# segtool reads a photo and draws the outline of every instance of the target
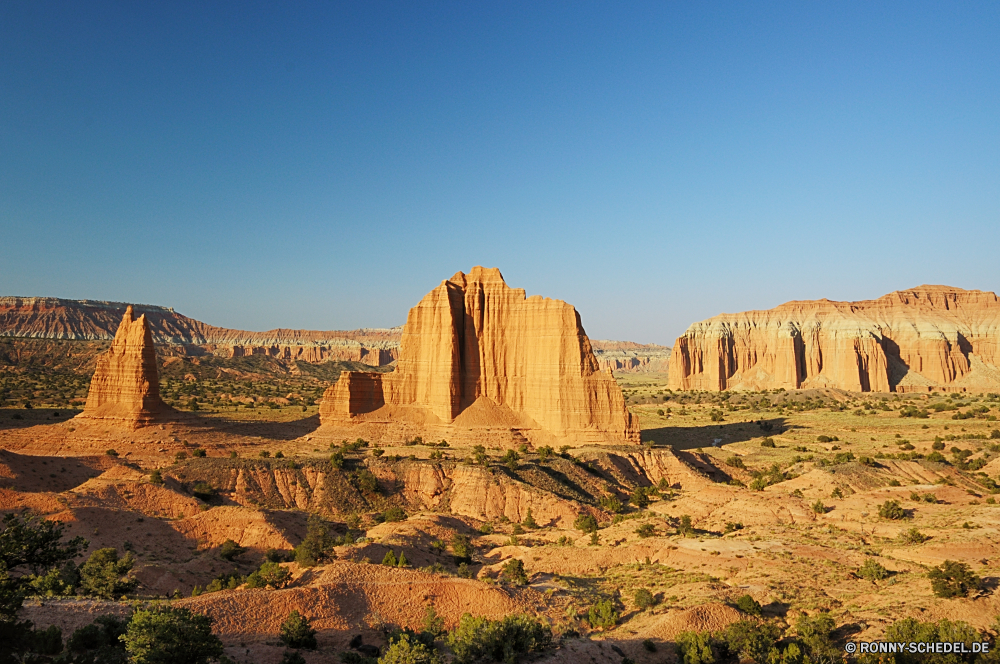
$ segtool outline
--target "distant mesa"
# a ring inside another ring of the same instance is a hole
[[[130,305],[125,312],[109,350],[98,358],[84,410],[77,418],[103,421],[135,428],[166,418],[175,412],[160,399],[157,360],[150,327],[144,314],[135,319]]]
[[[531,441],[556,439],[570,443],[639,441],[639,422],[627,411],[621,391],[610,372],[601,370],[575,308],[565,302],[536,296],[526,297],[525,290],[508,288],[499,270],[476,267],[467,275],[459,272],[439,285],[410,310],[402,334],[396,371],[386,374],[347,372],[324,395],[320,413],[323,425],[405,422],[426,426],[447,425],[452,433],[481,428],[500,428],[516,432]]]
[[[224,357],[240,357],[263,356],[281,360],[320,363],[330,361],[351,361],[378,367],[388,365],[395,361],[399,343],[400,329],[366,329],[346,331],[324,331],[285,329],[256,332],[216,327],[178,313],[171,308],[152,305],[134,305],[133,310],[145,317],[155,343],[174,347],[175,351],[195,355],[209,353]],[[129,305],[125,303],[90,300],[74,300],[46,297],[18,297],[0,296],[0,336],[48,339],[79,340],[101,340],[113,338],[122,315]]]
[[[720,315],[691,325],[674,345],[670,361],[669,387],[682,390],[708,390],[830,388],[867,392],[981,391],[1000,388],[1000,303],[995,293],[942,286],[924,286],[888,294],[875,300],[853,302],[793,301],[769,310]]]

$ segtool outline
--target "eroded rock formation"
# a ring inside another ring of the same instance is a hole
[[[135,319],[130,305],[122,319],[110,349],[98,358],[95,372],[92,379],[84,412],[78,417],[110,421],[128,426],[140,426],[154,421],[173,411],[160,398],[156,353],[150,328],[144,314]]]
[[[703,390],[834,387],[854,391],[905,391],[997,389],[1000,383],[1000,302],[995,293],[927,285],[892,293],[875,300],[855,302],[793,301],[770,310],[720,315],[690,326],[674,345],[670,363],[670,388]]]
[[[583,442],[638,441],[638,424],[625,407],[623,396],[611,374],[600,369],[575,308],[564,302],[536,296],[526,297],[525,290],[508,288],[499,270],[476,267],[467,275],[460,272],[437,287],[410,311],[402,333],[397,367],[393,373],[379,375],[347,373],[325,395],[321,410],[322,423],[416,421],[425,424],[448,424],[458,428],[503,427]]]

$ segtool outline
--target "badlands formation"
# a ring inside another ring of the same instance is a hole
[[[1000,303],[995,293],[938,286],[925,286],[891,293],[875,300],[855,302],[793,301],[770,310],[720,315],[690,326],[673,347],[669,385],[674,390],[737,390],[831,388],[863,392],[983,391],[1000,389]]]
[[[144,314],[134,319],[132,307],[128,306],[122,319],[110,349],[98,359],[83,413],[77,417],[87,420],[98,420],[128,427],[139,427],[170,415],[174,411],[160,399],[157,358],[150,329]]]
[[[622,393],[610,372],[601,370],[575,308],[563,301],[534,296],[526,298],[525,290],[508,287],[499,270],[474,267],[468,275],[459,272],[429,293],[410,311],[402,333],[399,358],[395,371],[388,374],[347,372],[325,394],[320,413],[324,425],[407,422],[421,426],[449,425],[450,434],[461,436],[466,430],[500,428],[540,443],[552,439],[573,444],[596,442],[639,442],[639,425],[625,406]]]

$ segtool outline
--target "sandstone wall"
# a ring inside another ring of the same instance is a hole
[[[575,309],[567,303],[538,296],[526,297],[525,290],[508,288],[499,270],[476,267],[467,275],[460,272],[430,292],[410,312],[402,333],[396,370],[380,379],[386,407],[364,419],[372,421],[381,417],[383,421],[418,416],[425,422],[475,426],[501,426],[542,430],[558,438],[574,438],[583,441],[638,441],[638,423],[626,409],[621,391],[610,373],[601,370]],[[374,383],[350,378],[343,386],[330,388],[323,400],[330,400],[323,423],[344,422],[342,405],[353,401],[352,389],[365,390]],[[366,413],[351,411],[351,417]]]
[[[788,303],[770,310],[721,315],[692,325],[676,342],[671,356],[669,384],[672,389],[701,389],[705,390],[833,387],[855,391],[887,391],[951,386],[972,389],[995,389],[1000,386],[995,373],[1000,365],[1000,303],[994,293],[937,286],[922,286],[911,290],[894,292],[876,300],[856,302],[808,301]]]

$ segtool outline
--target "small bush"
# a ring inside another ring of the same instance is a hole
[[[822,501],[818,499],[815,503],[812,504],[811,508],[814,513],[819,514],[823,514],[826,512],[826,508]]]
[[[407,516],[404,510],[397,506],[390,506],[383,514],[384,520],[387,522],[397,522],[405,520]]]
[[[858,572],[858,576],[869,581],[873,582],[885,579],[889,576],[888,570],[873,558],[867,558]]]
[[[584,533],[589,533],[596,532],[598,528],[598,524],[594,516],[589,514],[582,514],[575,519],[574,524],[574,528]]]
[[[929,538],[923,534],[915,527],[914,527],[900,534],[900,540],[905,544],[921,544]]]
[[[928,574],[935,595],[942,598],[959,597],[965,597],[977,590],[981,587],[981,581],[979,577],[972,573],[968,565],[964,563],[946,560],[940,567],[932,569]]]
[[[537,620],[525,615],[511,615],[495,621],[465,614],[461,617],[458,627],[448,635],[448,643],[454,654],[456,664],[470,664],[476,661],[516,662],[522,654],[543,651],[551,645],[551,630]]]
[[[500,576],[500,579],[504,582],[514,586],[525,586],[528,582],[528,578],[522,561],[518,559],[511,559],[503,565]]]
[[[106,451],[106,455],[112,457],[118,457],[119,453],[114,449],[109,449]]]
[[[85,593],[109,599],[134,590],[138,584],[138,580],[126,578],[134,565],[135,560],[131,553],[127,553],[123,558],[119,559],[117,550],[109,547],[96,550],[79,569],[80,581],[80,586]]]
[[[315,649],[317,645],[315,634],[315,630],[311,628],[310,621],[296,610],[292,610],[288,617],[282,624],[280,630],[280,639],[288,647],[299,649]]]
[[[760,616],[762,611],[762,607],[750,594],[745,594],[737,599],[734,606],[741,611],[750,615],[756,616]]]
[[[636,590],[634,597],[634,603],[639,609],[644,611],[649,608],[655,605],[655,599],[652,593],[648,589],[643,588]]]
[[[198,448],[192,451],[192,457],[197,458],[205,458],[207,455],[207,451],[202,448]]]
[[[245,553],[246,549],[237,544],[233,539],[226,539],[220,548],[219,557],[225,560],[231,561]]]
[[[261,565],[259,569],[249,575],[246,584],[247,588],[264,588],[268,586],[278,589],[283,588],[291,578],[291,573],[277,562],[266,562]]]
[[[397,559],[393,551],[390,549],[385,554],[381,563],[383,565],[392,567],[396,567],[398,563]]]
[[[416,634],[402,633],[395,638],[390,640],[390,644],[383,655],[378,660],[378,664],[439,664],[440,660],[432,645],[425,644]]]
[[[775,442],[771,437],[766,437],[760,443],[761,448],[776,448]]]
[[[649,523],[645,523],[635,530],[635,533],[641,538],[646,538],[651,537],[656,535],[655,525]]]
[[[676,638],[678,661],[684,664],[715,664],[716,660],[711,644],[710,634],[706,632],[687,631],[679,633]]]
[[[878,507],[879,517],[890,520],[900,520],[906,518],[907,514],[898,501],[892,500],[888,500]]]
[[[164,483],[164,482],[160,469],[155,469],[149,474],[149,479],[151,483],[159,485]]]
[[[612,603],[611,600],[601,600],[594,603],[590,608],[588,612],[588,621],[593,628],[609,629],[615,626],[618,622],[619,616]]]

